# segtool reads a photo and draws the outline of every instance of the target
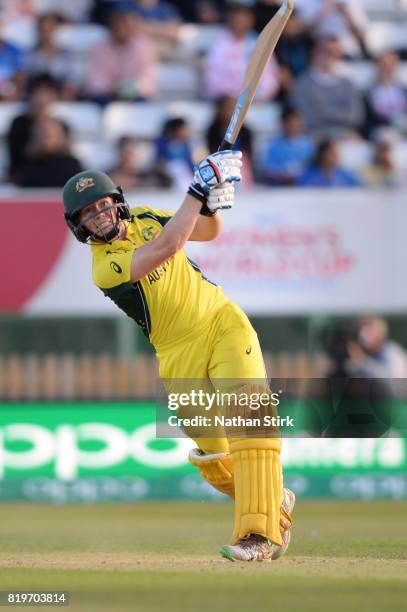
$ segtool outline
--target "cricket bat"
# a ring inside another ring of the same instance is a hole
[[[260,80],[267,64],[271,57],[279,39],[289,19],[294,8],[293,0],[284,0],[278,11],[261,32],[259,36],[250,58],[243,85],[236,102],[233,114],[223,140],[218,150],[231,149],[235,143],[255,95]]]

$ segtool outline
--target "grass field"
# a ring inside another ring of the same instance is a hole
[[[0,506],[0,590],[65,590],[71,592],[70,610],[91,612],[96,611],[176,612],[183,610],[198,612],[280,610],[284,612],[326,610],[332,612],[346,612],[359,610],[388,612],[405,610],[407,605],[407,502],[311,502],[299,502],[296,507],[294,536],[288,555],[275,563],[231,563],[220,558],[216,552],[220,544],[227,542],[231,526],[232,505],[223,504],[172,503],[127,505],[60,506],[4,504]],[[3,610],[17,609],[6,606]]]

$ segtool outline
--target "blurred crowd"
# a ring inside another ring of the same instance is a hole
[[[374,315],[366,315],[357,319],[338,324],[333,329],[325,330],[324,347],[331,360],[331,366],[327,374],[330,378],[356,378],[403,379],[407,378],[407,352],[402,346],[389,337],[388,325],[384,318]]]
[[[18,104],[3,134],[7,159],[2,182],[25,187],[58,187],[89,162],[75,152],[71,125],[51,113],[55,103],[91,102],[104,112],[116,102],[149,104],[163,99],[157,76],[160,65],[173,63],[189,65],[198,77],[193,99],[212,103],[213,114],[197,142],[190,125],[200,117],[166,116],[159,135],[150,143],[148,161],[140,153],[140,141],[129,133],[118,138],[110,165],[102,168],[127,190],[142,187],[184,187],[190,179],[195,161],[206,152],[216,150],[225,133],[257,34],[278,9],[278,0],[163,0],[2,0],[0,7],[0,106]],[[407,55],[407,39],[394,50],[391,41],[377,56],[368,45],[369,21],[363,0],[297,0],[296,9],[258,88],[257,102],[278,109],[278,129],[263,126],[268,139],[262,139],[247,125],[242,130],[237,146],[245,152],[244,183],[247,188],[255,184],[313,187],[401,187],[407,184],[407,89],[400,73]],[[367,66],[372,78],[364,89],[348,75],[351,66]],[[357,167],[346,162],[344,152],[365,150],[369,151]],[[211,31],[210,44],[188,46],[189,36]],[[94,25],[94,41],[81,48],[81,28]],[[187,84],[179,82],[181,93]],[[67,36],[75,29],[76,37]]]

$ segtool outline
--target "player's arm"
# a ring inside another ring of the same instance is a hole
[[[232,208],[234,203],[234,198],[235,188],[233,183],[225,182],[211,190],[207,196],[205,204],[195,227],[189,239],[191,241],[207,241],[214,240],[220,233],[222,226],[222,220],[217,211]]]
[[[218,223],[214,218],[217,210],[223,208],[230,208],[233,202],[224,200],[231,194],[230,183],[241,180],[241,152],[223,151],[210,156],[198,165],[191,185],[187,195],[178,211],[157,237],[134,252],[131,265],[131,281],[136,282],[151,272],[182,249],[196,229],[196,235],[205,240],[204,236],[209,236]],[[203,219],[208,219],[207,223],[203,222],[196,225],[201,215]]]
[[[189,241],[202,241],[202,242],[214,240],[219,234],[221,230],[222,226],[222,217],[218,214],[213,215],[215,216],[208,217],[200,215],[197,220],[195,227],[192,232],[189,238]]]
[[[171,258],[180,250],[181,250],[195,228],[200,212],[202,204],[199,200],[188,194],[184,200],[181,206],[169,223],[165,226],[163,230],[155,239],[136,250],[133,255],[131,266],[131,280],[135,282],[150,273],[165,261]]]

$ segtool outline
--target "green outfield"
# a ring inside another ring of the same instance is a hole
[[[0,590],[66,590],[71,592],[71,604],[68,610],[95,611],[177,612],[182,609],[197,612],[278,610],[282,612],[328,610],[333,612],[366,611],[400,611],[406,609],[407,595],[407,502],[315,502],[305,501],[296,504],[294,540],[288,555],[275,563],[252,564],[230,563],[217,556],[218,546],[228,540],[232,521],[232,506],[227,504],[195,503],[146,503],[135,505],[58,506],[4,504],[0,506]],[[7,611],[17,608],[3,607]]]

